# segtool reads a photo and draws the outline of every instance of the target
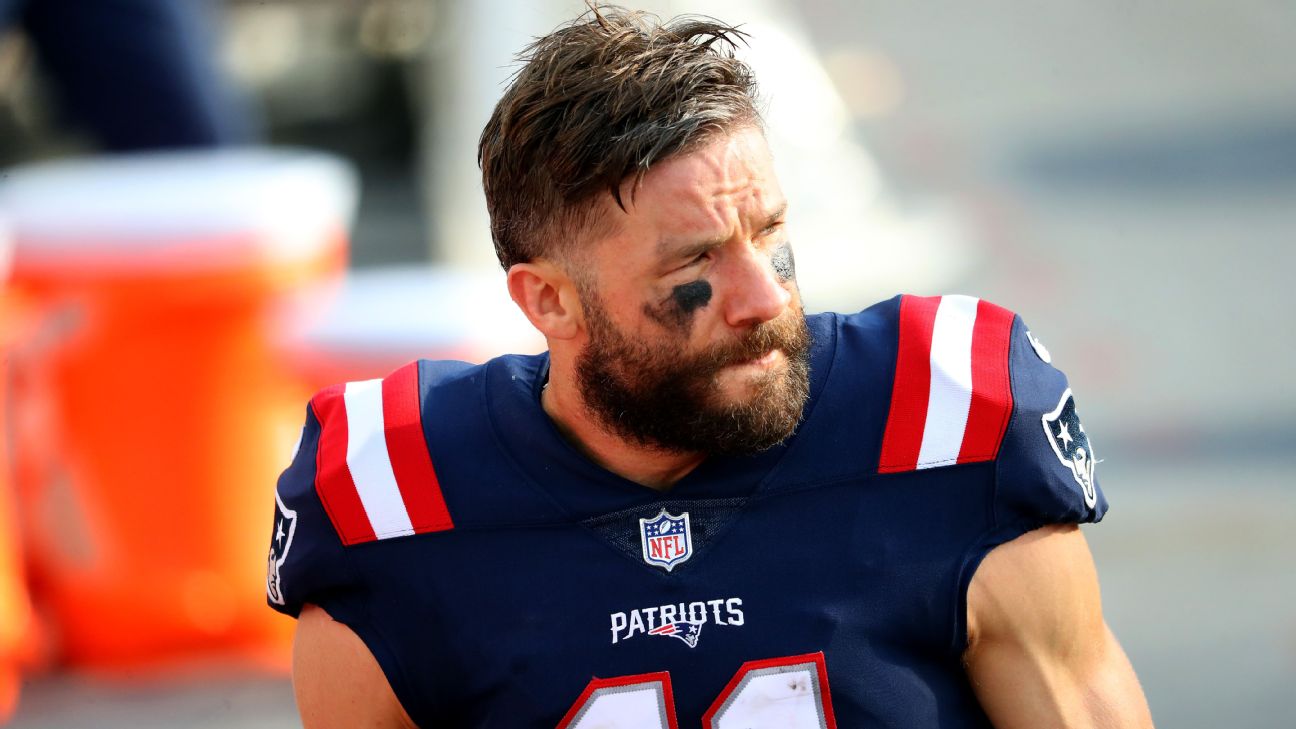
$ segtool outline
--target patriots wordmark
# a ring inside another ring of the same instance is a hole
[[[617,612],[610,615],[612,639],[613,644],[640,634],[675,637],[692,647],[696,646],[703,626],[709,623],[724,626],[742,626],[745,622],[742,599],[734,597],[648,607],[624,612]]]

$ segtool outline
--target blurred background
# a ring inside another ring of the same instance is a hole
[[[264,608],[263,580],[273,478],[287,461],[310,392],[333,381],[375,377],[416,356],[484,359],[498,352],[542,349],[509,301],[489,244],[474,143],[525,42],[584,10],[569,0],[224,0],[0,0],[0,282],[0,429],[0,703],[17,727],[298,727],[285,665],[291,622]],[[898,292],[976,294],[1020,312],[1071,378],[1113,510],[1087,532],[1102,578],[1106,614],[1139,673],[1159,727],[1288,727],[1296,713],[1296,410],[1293,270],[1296,244],[1296,5],[1278,0],[1045,3],[845,0],[703,0],[640,5],[663,15],[697,11],[742,24],[752,35],[746,55],[761,81],[776,160],[789,198],[801,285],[810,308],[852,311]]]

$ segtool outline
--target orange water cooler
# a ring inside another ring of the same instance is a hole
[[[34,333],[22,356],[14,358],[16,411],[42,414],[16,436],[16,467],[34,593],[57,633],[57,654],[74,666],[116,668],[215,653],[254,655],[284,661],[292,625],[264,607],[264,579],[275,479],[286,463],[303,419],[305,388],[280,365],[270,335],[269,315],[289,293],[342,273],[356,194],[351,168],[331,156],[292,150],[244,149],[167,153],[68,161],[11,170],[0,186],[0,209],[12,220],[14,236],[13,286],[39,310]]]
[[[511,300],[506,289],[504,273],[498,269],[464,270],[451,267],[414,266],[366,269],[352,272],[342,281],[320,284],[287,301],[277,317],[277,335],[273,338],[296,373],[314,389],[341,382],[381,377],[416,358],[447,359],[480,362],[505,352],[530,353],[543,351],[546,343]]]
[[[11,242],[4,221],[0,218],[0,724],[8,719],[14,710],[19,691],[21,669],[33,651],[35,638],[33,614],[25,582],[9,448],[8,399],[10,350],[23,334],[25,317],[17,299],[6,287],[11,253]]]

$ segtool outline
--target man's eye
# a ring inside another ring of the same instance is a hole
[[[709,255],[709,252],[702,252],[684,262],[683,264],[677,267],[674,271],[680,271],[688,269],[701,263],[707,259]]]

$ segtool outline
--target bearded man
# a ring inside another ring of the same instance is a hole
[[[976,298],[900,296],[851,315],[804,315],[796,280],[789,210],[763,136],[750,70],[731,53],[739,31],[715,21],[686,19],[663,25],[636,14],[605,7],[535,42],[482,135],[479,153],[495,244],[512,298],[549,343],[543,356],[505,356],[481,365],[420,361],[381,379],[329,388],[311,400],[300,450],[279,482],[267,594],[272,607],[299,618],[293,678],[305,727],[708,727],[1147,727],[1152,722],[1133,671],[1102,617],[1092,559],[1076,524],[1100,520],[1108,504],[1094,479],[1092,450],[1065,379],[1017,315]]]

